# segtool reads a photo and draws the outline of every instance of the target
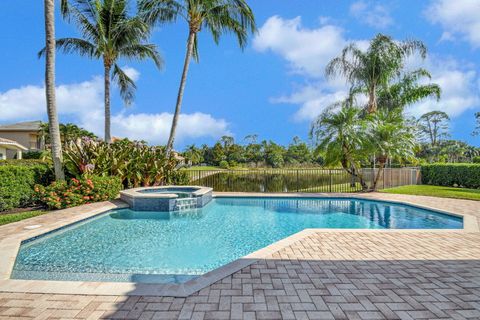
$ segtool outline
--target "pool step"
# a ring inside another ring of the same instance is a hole
[[[181,199],[177,199],[175,205],[175,210],[181,211],[184,210],[189,210],[197,208],[197,199],[195,198],[179,198]]]

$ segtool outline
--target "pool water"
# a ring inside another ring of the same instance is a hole
[[[17,257],[11,278],[28,279],[156,282],[162,283],[183,282],[219,267],[250,253],[307,228],[426,229],[456,229],[464,227],[461,218],[403,205],[380,202],[347,199],[275,198],[217,198],[203,208],[180,212],[137,212],[127,209],[115,210],[22,244]]]

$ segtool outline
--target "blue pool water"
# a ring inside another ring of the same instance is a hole
[[[181,212],[137,212],[126,209],[112,211],[22,244],[15,263],[12,278],[29,279],[159,282],[183,282],[221,266],[306,228],[357,228],[428,229],[463,228],[463,223],[461,218],[412,207],[388,203],[346,199],[242,198],[216,198],[204,208]]]

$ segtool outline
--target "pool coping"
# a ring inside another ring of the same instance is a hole
[[[376,201],[412,206],[463,218],[463,229],[324,229],[320,228],[310,229],[305,229],[288,237],[278,241],[207,273],[181,284],[160,284],[117,282],[58,281],[38,280],[25,280],[9,279],[21,243],[26,240],[93,217],[113,209],[126,208],[127,204],[121,201],[116,201],[99,203],[94,207],[88,205],[62,210],[64,214],[72,211],[72,215],[48,225],[33,229],[24,229],[20,233],[8,236],[0,240],[0,292],[44,293],[61,294],[98,295],[163,296],[186,297],[262,259],[269,257],[274,253],[318,232],[371,232],[382,233],[437,232],[480,232],[479,222],[477,217],[471,215],[451,212],[409,201],[392,199],[378,199],[367,196],[369,194],[297,193],[246,193],[216,192],[213,196],[219,198],[225,197],[314,198],[353,199]]]

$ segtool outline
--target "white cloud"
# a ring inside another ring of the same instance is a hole
[[[122,69],[128,77],[134,81],[136,81],[138,80],[140,76],[140,72],[132,67],[124,66]]]
[[[394,21],[390,14],[389,9],[385,6],[381,4],[364,1],[360,0],[352,3],[349,10],[351,15],[361,22],[373,27],[383,29],[392,25],[393,25]]]
[[[315,29],[309,29],[302,26],[300,16],[290,20],[274,16],[267,20],[254,40],[254,48],[261,52],[270,51],[281,56],[295,72],[303,75],[305,83],[296,86],[292,93],[271,99],[271,103],[283,103],[300,105],[293,118],[298,121],[310,121],[320,114],[326,107],[346,97],[348,90],[344,80],[327,81],[324,77],[324,66],[343,49],[350,42],[356,42],[359,48],[365,51],[368,47],[368,41],[362,40],[349,40],[344,38],[342,29],[331,25],[322,25]],[[424,67],[432,73],[432,82],[440,85],[442,89],[442,99],[438,102],[433,99],[423,101],[409,108],[412,114],[417,115],[433,110],[443,110],[453,117],[457,116],[469,109],[474,108],[480,104],[480,97],[478,93],[478,85],[479,77],[473,67],[467,64],[459,64],[455,60],[436,57],[430,57],[426,61],[422,61],[418,58],[412,63],[412,67]],[[324,16],[321,20],[329,22]]]
[[[169,135],[173,114],[165,112],[161,113],[142,113],[128,114],[123,112],[113,116],[111,120],[112,124],[112,135],[118,137],[126,137],[136,140],[145,140],[153,144],[166,144]],[[228,129],[229,123],[223,119],[215,119],[211,115],[199,112],[189,114],[181,114],[180,117],[176,135],[176,142],[203,137],[218,138],[224,135],[232,135]],[[98,135],[103,135],[103,111],[97,109],[85,122],[81,123],[82,127],[92,131]]]
[[[303,28],[300,16],[293,19],[284,19],[278,16],[271,16],[259,30],[253,41],[253,45],[256,50],[262,52],[271,51],[279,55],[289,62],[292,70],[297,73],[303,74],[312,77],[322,77],[324,72],[325,65],[346,45],[346,41],[343,36],[343,29],[332,25],[323,25],[315,29]]]
[[[413,115],[418,116],[430,111],[437,110],[444,111],[451,117],[457,117],[466,111],[477,107],[480,103],[480,97],[478,85],[479,78],[477,72],[470,66],[465,64],[461,65],[455,60],[451,58],[443,58],[432,56],[421,63],[417,57],[412,65],[420,66],[429,70],[432,76],[431,82],[439,85],[442,91],[440,101],[433,99],[427,99],[412,106],[409,110]]]
[[[444,30],[442,37],[442,40],[454,40],[458,36],[467,41],[475,48],[480,47],[480,1],[476,0],[433,0],[430,4],[426,11],[427,18],[433,23],[440,24]]]
[[[103,123],[104,119],[103,106],[103,81],[101,77],[93,77],[91,80],[67,85],[59,85],[56,90],[58,111],[60,118],[74,119],[77,124],[93,132],[99,136],[103,136]],[[112,116],[112,135],[119,137],[127,137],[131,139],[143,140],[157,144],[165,143],[168,137],[173,114],[167,112],[159,113],[129,113],[125,110]],[[0,119],[4,122],[9,122],[42,119],[46,120],[45,93],[44,86],[29,85],[0,93]],[[190,114],[182,114],[179,121],[177,141],[206,137],[217,138],[223,135],[231,135],[228,129],[229,125],[225,119],[217,119],[208,114],[197,112]],[[124,68],[125,71],[130,73],[131,77],[137,80],[140,74],[134,68]]]

